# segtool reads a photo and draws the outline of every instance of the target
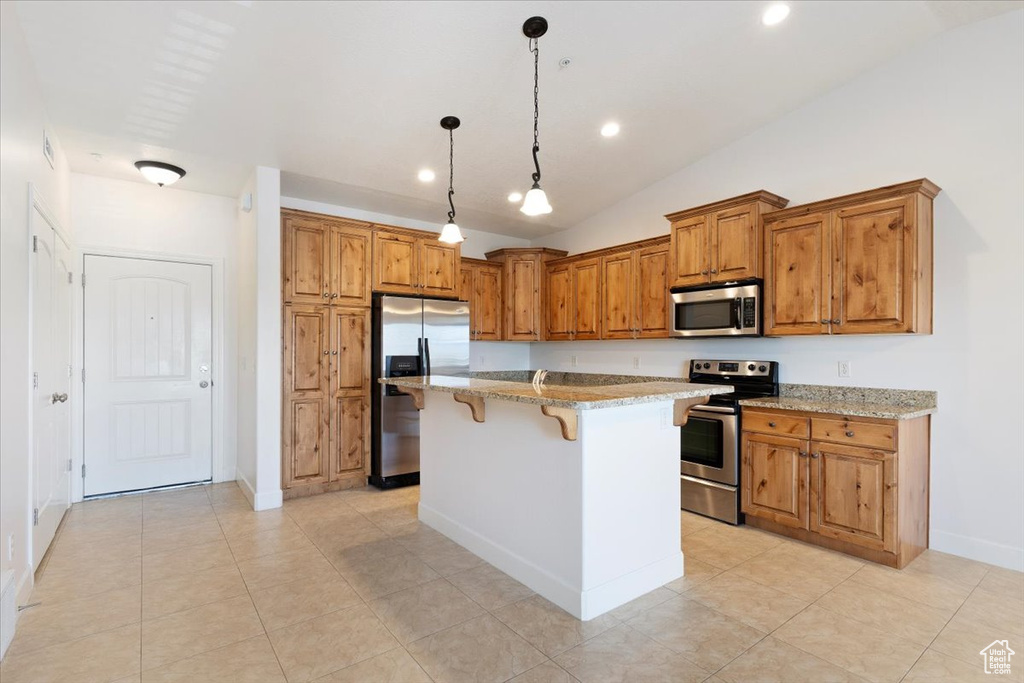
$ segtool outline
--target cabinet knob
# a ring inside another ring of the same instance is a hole
[[[324,299],[325,298],[329,298],[330,297],[330,293],[325,291],[323,294]]]
[[[820,457],[820,452],[816,452],[811,454],[811,458],[816,459]]]
[[[850,438],[854,437],[854,433],[851,429],[851,431],[847,431],[845,432],[845,436]]]
[[[709,271],[706,269],[705,269],[701,271],[702,276],[703,275],[707,275]]]
[[[328,350],[324,350],[322,354],[326,356],[329,355],[329,351]]]
[[[717,274],[718,272],[718,270],[716,269],[711,269],[711,274]]]
[[[333,355],[337,355],[337,350],[335,350],[333,351],[332,352]]]
[[[339,295],[336,293],[332,293],[330,298],[335,299],[336,297],[337,299]]]
[[[768,423],[769,427],[774,428],[776,427],[776,423],[773,421],[771,421]]]
[[[821,322],[821,324],[826,325],[830,323],[830,320],[828,319],[822,319]]]
[[[798,453],[799,457],[806,458],[808,455],[808,453],[803,451],[799,451]]]
[[[834,319],[830,322],[834,325],[838,325],[841,324],[841,320],[839,319]]]

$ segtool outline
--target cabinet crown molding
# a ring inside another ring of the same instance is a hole
[[[925,178],[915,180],[874,189],[840,196],[785,208],[765,214],[764,221],[772,221],[815,213],[840,208],[851,205],[865,203],[918,193],[929,199],[933,199],[942,189],[931,181]]]
[[[671,239],[671,235],[667,234],[656,237],[612,246],[553,259],[547,263],[552,265],[582,259],[586,259],[607,256],[640,249],[664,245],[668,245]]]
[[[690,217],[714,212],[756,202],[763,202],[778,208],[784,207],[788,204],[789,200],[773,193],[763,190],[752,192],[723,200],[675,212],[665,215],[666,219],[672,222]]]
[[[494,260],[499,259],[505,256],[516,255],[537,255],[546,256],[549,258],[559,258],[568,255],[567,251],[543,247],[520,247],[516,248],[503,248],[487,252],[484,257],[488,260]]]

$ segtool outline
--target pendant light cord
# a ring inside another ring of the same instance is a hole
[[[453,189],[454,163],[454,151],[453,132],[450,128],[449,132],[450,140],[450,170],[448,194],[448,198],[450,206],[450,210],[448,214],[448,223],[455,223],[455,209],[453,201],[454,190]]]
[[[538,157],[539,148],[538,135],[539,107],[539,40],[536,38],[530,38],[530,51],[534,54],[535,60],[534,109],[534,141],[532,151],[536,172],[532,174],[534,185],[537,186],[541,178],[541,174]]]

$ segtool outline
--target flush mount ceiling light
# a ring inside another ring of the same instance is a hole
[[[144,160],[135,162],[134,166],[137,168],[146,179],[161,187],[172,184],[178,180],[186,174],[185,170],[177,166],[157,161]]]
[[[449,132],[450,146],[450,171],[448,193],[448,198],[450,209],[447,222],[443,227],[438,239],[442,242],[452,244],[460,243],[465,239],[455,221],[456,212],[453,201],[454,150],[453,131],[460,126],[460,120],[454,116],[446,116],[440,120],[441,127]]]
[[[778,24],[785,20],[790,13],[790,7],[784,3],[775,3],[766,8],[762,15],[762,23],[766,26],[773,26]]]
[[[620,125],[615,122],[608,122],[602,126],[600,132],[602,136],[607,137],[613,137],[617,135],[620,131]]]
[[[426,183],[432,182],[435,178],[435,172],[430,169],[423,169],[419,171],[417,176],[420,181]]]
[[[523,195],[519,192],[513,192],[508,195],[507,199],[511,203],[517,203],[523,200]]]
[[[529,39],[529,49],[533,53],[535,62],[534,77],[534,138],[532,153],[536,171],[532,175],[533,183],[531,188],[527,193],[520,210],[525,215],[534,216],[552,213],[552,209],[545,194],[540,185],[541,174],[538,157],[539,148],[538,137],[539,105],[539,38],[545,34],[548,28],[548,22],[542,17],[537,16],[529,18],[525,21],[522,28],[523,32]]]

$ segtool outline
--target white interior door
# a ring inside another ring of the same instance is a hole
[[[33,332],[32,356],[33,368],[33,441],[32,486],[33,514],[32,549],[33,568],[37,568],[53,538],[64,513],[70,505],[71,419],[69,402],[71,362],[71,250],[33,206],[31,217],[34,238],[32,308]]]
[[[87,255],[85,259],[84,348],[85,386],[84,459],[85,466],[84,495],[89,496],[210,480],[212,475],[211,420],[212,398],[211,266],[205,265],[142,259]]]

